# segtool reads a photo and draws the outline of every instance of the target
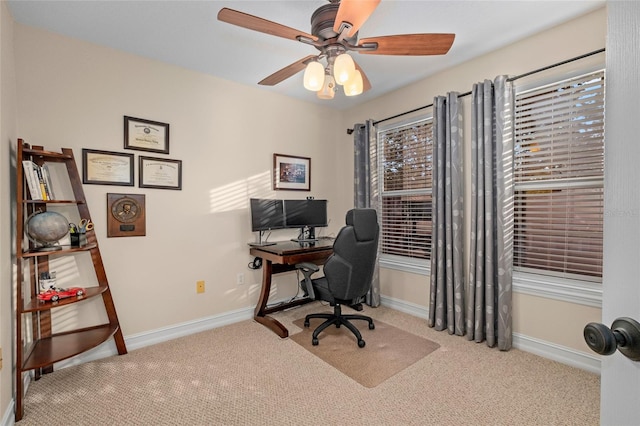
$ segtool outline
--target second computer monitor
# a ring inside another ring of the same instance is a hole
[[[305,200],[284,200],[285,225],[288,229],[297,227],[301,228],[310,227],[310,238],[315,238],[314,232],[314,228],[328,226],[327,209],[327,200],[303,199]]]

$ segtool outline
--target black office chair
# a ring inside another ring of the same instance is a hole
[[[312,338],[312,345],[318,345],[318,335],[325,329],[334,323],[337,329],[342,325],[346,326],[357,338],[359,348],[365,347],[365,343],[358,329],[349,320],[363,320],[368,322],[369,328],[373,330],[375,326],[372,319],[367,316],[355,314],[351,315],[342,314],[341,305],[353,305],[359,303],[370,289],[375,266],[379,232],[376,211],[372,209],[351,209],[346,216],[346,226],[341,229],[334,242],[333,253],[326,262],[323,269],[324,277],[311,280],[311,275],[319,270],[317,265],[310,263],[303,263],[296,265],[302,272],[305,278],[299,283],[305,294],[314,299],[328,302],[334,309],[333,313],[320,313],[307,315],[304,322],[304,327],[309,327],[311,318],[325,318],[326,320],[314,330]]]

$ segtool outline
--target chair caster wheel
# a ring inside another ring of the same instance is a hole
[[[317,338],[313,338],[312,340],[312,344],[313,346],[317,346],[319,344],[319,340]]]
[[[370,323],[369,325],[369,329],[371,330],[375,329],[375,327],[374,323]]]
[[[359,340],[358,343],[359,348],[364,348],[366,344],[364,340]]]
[[[304,323],[304,327],[308,327],[307,328],[310,326],[310,322],[307,320],[305,320]]]

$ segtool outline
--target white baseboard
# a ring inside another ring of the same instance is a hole
[[[381,305],[421,318],[428,319],[428,308],[401,300],[388,297],[384,296],[381,296]]]
[[[601,362],[598,356],[577,351],[573,349],[517,333],[513,333],[513,347],[520,350],[567,365],[585,370],[593,373],[600,374],[601,368]],[[428,318],[428,308],[392,298],[381,296],[381,305],[422,318]]]
[[[2,420],[0,424],[3,426],[12,426],[15,424],[14,407],[15,403],[13,399],[11,399],[8,405],[2,418]]]
[[[253,314],[254,308],[244,308],[242,309],[187,322],[129,336],[125,336],[125,342],[128,350],[133,350],[160,343],[196,333],[220,327],[253,318]],[[70,359],[59,362],[54,365],[54,369],[60,369],[111,356],[117,355],[117,349],[114,341],[112,339],[107,342],[89,351],[83,353]]]
[[[0,423],[1,426],[10,426],[15,425],[15,400],[16,399],[12,398],[9,403],[4,415],[1,420]],[[33,369],[27,374],[23,374],[23,395],[26,395],[33,375]]]
[[[582,352],[549,342],[516,333],[513,333],[513,347],[560,363],[588,371],[599,375],[601,371],[601,359],[597,356]]]

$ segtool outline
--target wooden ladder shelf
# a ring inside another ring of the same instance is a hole
[[[80,218],[91,218],[72,149],[63,148],[60,152],[45,151],[40,145],[31,147],[22,140],[18,138],[16,169],[17,174],[16,239],[17,275],[16,326],[16,396],[15,421],[21,420],[24,413],[24,374],[34,370],[33,376],[37,381],[43,374],[53,372],[53,364],[77,355],[96,347],[113,337],[119,355],[126,354],[127,350],[106,275],[97,239],[93,229],[86,231],[86,242],[78,246],[64,245],[54,251],[39,251],[37,245],[27,237],[25,226],[27,219],[37,211],[54,211],[59,208],[75,207]],[[94,268],[98,285],[85,287],[80,283],[73,285],[86,288],[83,296],[64,298],[55,302],[38,300],[37,296],[40,291],[39,282],[42,273],[49,273],[50,260],[64,256],[84,256],[89,252]],[[74,199],[62,199],[34,200],[31,194],[22,160],[31,161],[41,168],[46,163],[64,163]],[[101,296],[108,322],[102,324],[52,333],[54,318],[50,313],[55,309],[74,309],[79,303]]]

